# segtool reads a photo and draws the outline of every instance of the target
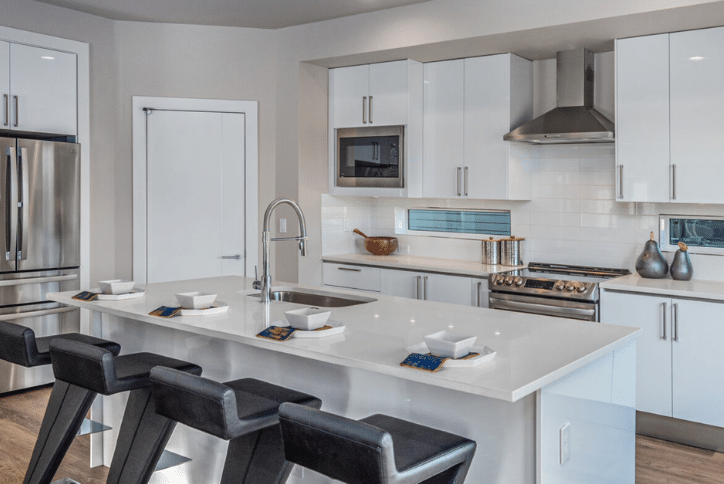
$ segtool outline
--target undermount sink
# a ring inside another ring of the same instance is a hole
[[[281,290],[272,290],[269,297],[273,301],[279,301],[306,305],[324,307],[344,307],[367,303],[376,301],[376,299],[367,297],[321,291],[283,289]],[[260,297],[259,293],[248,295],[254,297]]]

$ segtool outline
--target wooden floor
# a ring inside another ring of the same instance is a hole
[[[0,484],[22,484],[50,394],[50,389],[41,389],[0,399]],[[67,477],[85,484],[105,484],[108,468],[102,467],[91,469],[89,465],[89,451],[90,437],[86,435],[75,439],[64,459],[54,479],[58,480]]]
[[[650,438],[638,436],[636,448],[636,484],[724,484],[724,454],[704,450]],[[42,389],[0,399],[0,484],[21,484],[25,473],[50,393],[50,389]],[[54,480],[68,477],[85,484],[104,484],[108,470],[104,467],[92,469],[88,466],[89,446],[89,436],[82,436],[75,439]]]

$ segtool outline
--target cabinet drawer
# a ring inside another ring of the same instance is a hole
[[[323,283],[326,285],[379,292],[380,290],[380,268],[343,264],[323,263]]]

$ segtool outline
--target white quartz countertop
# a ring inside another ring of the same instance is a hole
[[[516,266],[490,265],[468,260],[428,257],[399,254],[393,254],[386,256],[377,256],[370,254],[339,254],[335,255],[322,256],[323,262],[327,262],[369,266],[393,269],[421,271],[472,276],[486,277],[490,274],[516,269]]]
[[[651,294],[668,296],[694,298],[718,301],[724,301],[724,282],[704,280],[677,281],[670,278],[656,279],[651,279],[643,278],[637,274],[633,274],[626,276],[617,278],[601,283],[599,287],[602,289]]]
[[[233,276],[149,284],[144,297],[122,301],[78,301],[71,298],[77,291],[49,294],[48,298],[62,303],[161,326],[236,342],[278,352],[429,384],[434,386],[512,402],[524,397],[637,338],[642,330],[627,327],[534,315],[377,295],[375,302],[333,309],[330,320],[341,321],[347,327],[343,334],[317,339],[295,339],[279,342],[255,337],[265,327],[284,321],[284,311],[304,307],[297,304],[278,302],[263,304],[247,294],[258,293],[251,288],[252,279]],[[410,352],[407,347],[423,342],[424,335],[445,329],[477,336],[476,346],[486,345],[498,353],[493,361],[474,368],[444,368],[435,374],[399,366]],[[166,319],[147,314],[161,305],[176,306],[174,293],[200,291],[218,294],[217,300],[229,303],[228,313],[212,316],[178,316]],[[334,292],[370,296],[352,291],[335,289]]]

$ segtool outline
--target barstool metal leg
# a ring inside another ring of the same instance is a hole
[[[177,423],[156,413],[151,398],[151,391],[150,386],[131,391],[126,406],[106,484],[135,483],[146,483],[150,478]]]
[[[256,484],[260,483],[277,484],[285,483],[294,466],[284,458],[284,454],[280,426],[277,424],[257,431],[246,434],[234,439],[230,440],[222,477],[221,484]]]
[[[49,484],[57,471],[61,462],[78,431],[97,393],[62,381],[55,381],[50,398],[25,478],[23,484]]]

